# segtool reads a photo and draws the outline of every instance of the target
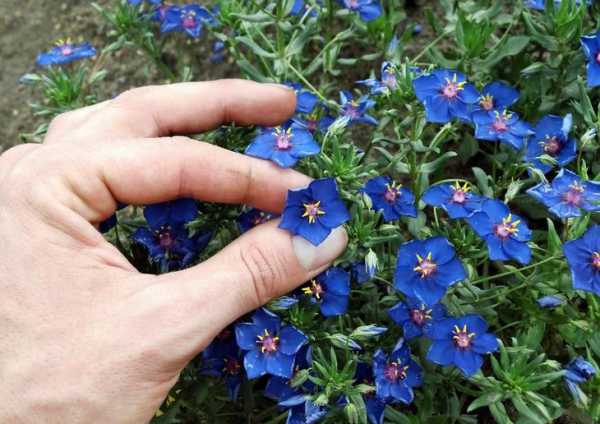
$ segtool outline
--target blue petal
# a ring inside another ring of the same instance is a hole
[[[262,376],[266,374],[267,370],[267,360],[264,355],[257,351],[253,350],[245,354],[244,361],[244,367],[246,371],[248,379],[254,379]]]
[[[461,350],[463,349],[455,349],[454,356],[454,362],[457,367],[461,370],[466,377],[469,377],[473,375],[480,369],[483,364],[483,360],[482,356],[476,353],[469,349]]]
[[[443,366],[447,366],[453,363],[454,359],[454,352],[456,349],[454,343],[450,340],[435,340],[431,345],[427,354],[427,360],[436,364]]]
[[[524,265],[531,263],[532,254],[531,250],[527,244],[527,243],[516,240],[510,237],[503,241],[503,249],[506,255]]]
[[[279,351],[277,351],[270,354],[263,355],[266,359],[266,370],[269,374],[285,378],[292,378],[293,375],[294,357],[293,355],[287,355]]]
[[[485,354],[497,351],[499,346],[497,339],[495,335],[490,333],[484,333],[482,334],[476,334],[473,340],[472,344],[472,348],[474,352],[481,354]]]
[[[428,121],[434,123],[446,123],[450,121],[451,117],[449,104],[447,100],[443,96],[439,95],[435,95],[426,99],[424,103],[426,111],[426,116]]]
[[[348,296],[329,294],[325,293],[323,297],[323,301],[320,307],[321,312],[325,317],[338,316],[343,314],[346,312],[348,304]]]
[[[280,351],[286,355],[293,355],[297,353],[300,349],[308,340],[306,336],[299,330],[292,326],[288,325],[281,328],[279,335],[280,339]]]
[[[235,330],[236,338],[237,343],[242,350],[257,350],[257,337],[259,331],[254,324],[250,323],[240,323],[235,326]]]

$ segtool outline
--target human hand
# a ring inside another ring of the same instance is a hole
[[[206,131],[223,123],[275,125],[284,121],[295,111],[295,92],[282,87],[235,80],[136,88],[110,101],[61,115],[52,122],[43,145],[24,144],[0,155],[0,238],[2,242],[0,277],[3,299],[0,303],[0,373],[1,423],[73,423],[77,422],[130,423],[147,422],[164,399],[186,363],[211,342],[218,332],[243,314],[288,291],[324,270],[344,248],[347,240],[343,229],[336,229],[319,248],[290,235],[271,222],[252,229],[206,262],[185,270],[157,276],[138,273],[123,255],[103,238],[95,226],[113,214],[118,203],[149,204],[187,196],[204,201],[247,204],[267,211],[281,212],[288,189],[307,185],[310,179],[299,173],[184,137],[168,136]]]

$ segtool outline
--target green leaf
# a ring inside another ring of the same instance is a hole
[[[235,38],[236,40],[250,48],[255,54],[259,56],[268,58],[273,59],[277,58],[277,55],[264,49],[255,42],[250,38],[246,36],[240,36]]]
[[[436,171],[448,160],[457,156],[457,153],[453,151],[447,151],[436,159],[427,163],[420,165],[419,170],[423,173],[432,173]]]
[[[500,391],[500,386],[494,390],[496,391],[487,392],[483,394],[473,401],[469,406],[467,410],[469,413],[481,407],[490,405],[490,404],[499,402],[503,399],[503,395]]]
[[[494,65],[504,58],[517,55],[530,43],[530,36],[519,35],[521,36],[513,36],[506,38],[504,42],[494,48],[492,48],[490,54],[482,61],[481,65],[485,67],[490,67]]]

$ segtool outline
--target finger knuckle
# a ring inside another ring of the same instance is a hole
[[[241,250],[241,261],[244,265],[251,284],[250,290],[252,296],[252,300],[256,307],[264,304],[269,300],[276,295],[279,284],[284,278],[285,266],[279,259],[278,255],[269,252],[269,248],[261,245],[251,244],[246,248]]]
[[[74,121],[77,114],[76,111],[67,111],[60,114],[54,117],[50,123],[48,131],[49,132],[58,128],[62,128],[69,125]]]

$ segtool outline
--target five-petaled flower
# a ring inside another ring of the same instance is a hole
[[[423,335],[426,330],[436,321],[446,317],[446,309],[444,305],[437,303],[430,306],[416,299],[408,298],[405,302],[401,302],[389,309],[388,313],[394,322],[403,327],[403,335],[405,339],[409,340]]]
[[[284,125],[272,128],[265,128],[252,141],[247,147],[244,153],[250,156],[271,160],[281,167],[287,168],[295,165],[299,159],[320,153],[320,147],[314,139],[312,134],[307,130],[294,125],[292,121],[288,121]]]
[[[539,120],[534,129],[534,136],[529,139],[525,156],[526,161],[530,163],[536,168],[545,173],[549,172],[553,167],[546,162],[543,162],[540,158],[545,155],[554,159],[559,166],[565,166],[575,159],[576,155],[577,145],[575,140],[569,136],[573,117],[569,114],[563,118],[553,115],[546,115]]]
[[[376,118],[366,113],[370,109],[375,106],[375,102],[367,96],[363,96],[356,100],[355,100],[350,92],[341,90],[340,95],[341,109],[342,107],[341,115],[348,120],[349,125],[356,123],[363,123],[371,125],[377,125],[378,122]]]
[[[209,23],[213,22],[213,17],[209,11],[200,5],[195,4],[191,4],[180,7],[171,7],[166,10],[164,18],[161,25],[161,32],[165,33],[172,32],[184,32],[189,36],[193,38],[199,37],[204,23]]]
[[[473,314],[455,318],[451,317],[434,322],[425,335],[433,341],[427,354],[427,360],[442,366],[454,365],[459,368],[466,377],[470,377],[478,371],[483,364],[483,355],[497,350],[499,346],[495,335],[488,332],[488,325],[481,316]]]
[[[472,84],[468,83],[462,73],[456,71],[445,69],[438,69],[429,74],[423,75],[417,78],[413,81],[413,85],[417,98],[424,104],[427,120],[434,123],[447,123],[455,117],[465,122],[471,122],[471,115],[473,107],[479,101],[480,95]]]
[[[445,237],[438,236],[422,240],[413,240],[400,245],[394,277],[394,286],[408,297],[416,299],[428,305],[432,305],[438,302],[444,295],[448,287],[466,278],[466,272],[461,262],[456,256],[454,248]]]
[[[363,394],[363,399],[365,403],[367,417],[370,424],[383,424],[386,401],[377,396],[375,391],[371,391]],[[370,386],[375,386],[374,373],[372,367],[368,364],[360,361],[357,365],[354,379],[357,384],[364,384]]]
[[[206,247],[212,236],[212,232],[204,233],[199,232],[191,237],[185,225],[198,216],[198,209],[193,199],[178,199],[180,200],[149,205],[144,208],[144,214],[149,228],[143,227],[137,229],[131,237],[135,241],[145,246],[152,260],[160,263],[162,271],[177,269],[189,265],[198,254]]]
[[[587,291],[600,295],[600,225],[594,225],[579,239],[569,241],[564,244],[563,250],[568,262],[571,271],[573,286],[576,289]]]
[[[303,86],[299,83],[290,82],[286,82],[285,85],[291,88],[295,91],[296,95],[296,113],[305,113],[310,114],[315,108],[318,103],[318,97],[311,92],[303,88]]]
[[[373,20],[379,17],[382,13],[382,8],[378,0],[339,0],[339,1],[343,7],[359,14],[360,17],[363,21],[368,22]]]
[[[490,112],[495,110],[502,111],[516,103],[519,98],[519,92],[514,88],[500,81],[493,81],[485,86],[481,91],[480,97],[473,108],[473,112],[480,111]]]
[[[480,140],[491,141],[499,141],[511,147],[516,150],[520,150],[524,147],[526,138],[533,133],[531,127],[519,118],[517,114],[504,109],[503,111],[495,110],[488,111],[484,110],[480,110],[473,113],[472,118],[475,125],[475,137]]]
[[[331,178],[326,178],[312,181],[308,187],[303,189],[289,190],[285,207],[279,227],[302,237],[316,246],[323,242],[332,231],[350,219],[349,213],[344,203],[340,198],[335,180]]]
[[[294,363],[296,354],[307,341],[307,336],[291,325],[283,326],[279,317],[262,307],[253,314],[251,323],[240,323],[235,326],[236,339],[239,346],[242,350],[247,351],[244,357],[244,364],[249,380],[268,374],[288,379],[293,376]]]
[[[268,381],[265,387],[264,395],[269,398],[279,402],[288,400],[293,397],[298,396],[313,389],[314,385],[310,380],[306,380],[300,387],[292,387],[292,382],[293,378],[297,376],[300,371],[307,370],[312,366],[312,349],[309,345],[305,345],[297,352],[292,379],[284,378],[276,376],[271,376]]]
[[[389,356],[380,348],[374,355],[373,360],[373,370],[375,378],[377,396],[383,400],[390,401],[400,401],[406,404],[410,404],[414,398],[413,387],[419,387],[422,383],[422,369],[411,357],[410,349],[405,343],[403,339],[400,339]]]
[[[39,66],[61,65],[82,59],[92,57],[96,55],[96,50],[90,43],[86,42],[78,44],[74,43],[68,39],[66,40],[62,40],[56,43],[56,46],[49,51],[39,54],[36,61]]]
[[[363,84],[370,88],[370,94],[373,95],[388,94],[398,88],[397,73],[396,67],[391,62],[384,61],[381,66],[381,80],[373,78],[357,81],[358,84]]]
[[[456,219],[465,218],[480,210],[483,197],[472,192],[471,185],[467,182],[462,184],[457,181],[453,184],[445,183],[435,185],[426,190],[422,197],[423,202],[431,206],[440,207],[446,211],[451,219]]]
[[[595,87],[600,85],[600,30],[594,34],[581,37],[581,42],[587,61],[587,83],[589,87]]]
[[[205,375],[216,376],[220,376],[224,378],[231,399],[236,400],[242,380],[243,369],[242,371],[242,357],[241,352],[235,340],[233,329],[227,326],[202,353],[202,364],[201,373]]]
[[[396,220],[402,216],[417,217],[417,211],[414,204],[415,198],[412,192],[407,188],[396,183],[386,176],[379,176],[368,181],[360,191],[368,195],[373,205],[373,209],[382,212],[384,221],[388,222]]]
[[[600,182],[584,181],[576,174],[566,169],[562,169],[553,180],[551,184],[541,183],[527,190],[527,193],[546,206],[550,212],[562,219],[582,216],[582,211],[595,212],[600,211]]]
[[[531,238],[531,232],[524,220],[518,216],[511,214],[510,210],[503,202],[493,199],[487,199],[482,204],[481,211],[475,213],[466,219],[469,224],[479,236],[486,241],[488,248],[490,259],[496,261],[507,261],[513,259],[523,264],[528,264],[531,259],[531,250],[527,243]]]
[[[327,270],[308,282],[301,290],[306,295],[310,297],[311,302],[319,305],[321,313],[326,317],[336,316],[344,314],[347,309],[350,292],[350,274],[344,270],[338,267],[332,267]]]
[[[573,398],[579,403],[583,398],[582,392],[579,386],[579,384],[585,383],[593,378],[597,371],[593,365],[582,357],[580,356],[574,359],[566,366],[565,370],[564,381]]]
[[[253,208],[245,212],[244,212],[238,217],[237,222],[241,233],[244,233],[252,228],[256,226],[267,222],[278,216],[268,212],[262,211],[258,209]]]

